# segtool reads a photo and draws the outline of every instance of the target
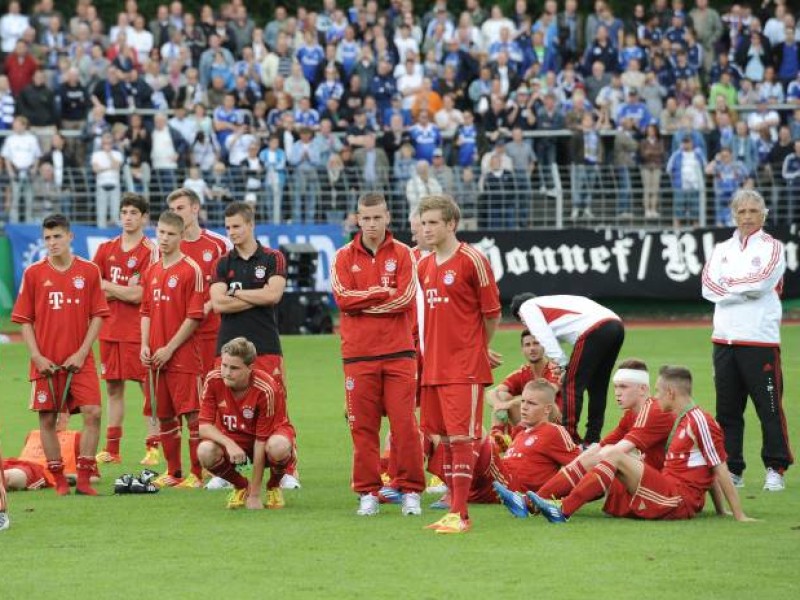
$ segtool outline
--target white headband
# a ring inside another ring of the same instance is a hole
[[[648,385],[650,384],[648,372],[643,370],[622,368],[616,371],[613,378],[613,383],[628,382],[637,384]]]

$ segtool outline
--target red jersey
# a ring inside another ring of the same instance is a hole
[[[167,267],[160,261],[151,266],[143,277],[143,293],[140,311],[142,316],[150,318],[149,345],[152,352],[166,345],[179,329],[186,318],[202,320],[204,315],[203,308],[205,287],[203,274],[196,262],[183,255],[177,262]],[[168,371],[201,374],[202,370],[200,353],[195,334],[177,349],[170,360],[161,370]]]
[[[502,457],[504,471],[508,473],[512,489],[522,492],[538,490],[543,484],[556,474],[561,467],[568,464],[580,455],[580,450],[573,442],[571,437],[564,427],[553,423],[546,422],[533,427],[516,427],[511,445]]]
[[[36,462],[15,458],[3,459],[0,465],[4,470],[17,469],[21,470],[25,473],[26,479],[26,485],[25,489],[30,491],[37,490],[49,487],[53,487],[53,485],[48,479],[48,472],[42,464]]]
[[[37,345],[42,355],[59,365],[78,350],[86,337],[90,322],[95,317],[108,317],[109,310],[101,285],[101,274],[96,264],[74,255],[71,265],[64,271],[56,269],[46,257],[30,266],[24,272],[21,286],[12,313],[12,322],[33,325]],[[93,354],[91,350],[79,372],[96,372]],[[43,377],[31,361],[29,377],[32,381]]]
[[[673,432],[667,450],[662,474],[697,492],[694,498],[700,504],[689,507],[695,512],[701,511],[705,498],[705,492],[711,487],[714,477],[712,468],[726,461],[727,457],[724,447],[723,434],[719,425],[710,414],[696,406],[680,417]],[[683,494],[685,501],[689,497]]]
[[[215,275],[217,261],[232,248],[230,242],[222,236],[206,229],[202,229],[199,238],[193,241],[182,240],[180,247],[181,252],[195,261],[200,268],[204,277],[204,303],[210,301],[210,285]],[[220,322],[220,316],[212,310],[206,315],[196,333],[200,338],[216,338]]]
[[[632,443],[641,454],[644,462],[659,470],[663,467],[666,451],[666,442],[675,421],[676,416],[673,412],[663,411],[655,398],[648,398],[644,403],[638,413],[631,410],[626,410],[615,429],[603,438],[600,442],[601,446],[612,445],[624,439]]]
[[[98,248],[93,260],[100,270],[102,279],[118,285],[139,285],[142,274],[159,259],[158,248],[145,235],[134,247],[127,251],[122,248],[122,235],[101,244]],[[139,305],[114,299],[107,299],[111,315],[104,322],[99,336],[100,340],[115,342],[126,342],[141,343]]]
[[[199,418],[199,423],[214,425],[227,436],[243,447],[251,445],[254,441],[265,441],[278,429],[289,424],[283,387],[265,372],[257,369],[252,371],[249,386],[242,397],[237,398],[224,383],[219,369],[215,369],[208,374],[203,388]]]
[[[352,241],[336,252],[331,270],[331,279],[334,298],[341,311],[340,322],[340,332],[342,343],[342,355],[345,360],[390,355],[405,352],[413,352],[415,348],[412,335],[415,295],[417,286],[415,276],[415,261],[410,249],[387,232],[386,238],[373,255],[363,244],[360,232]],[[391,297],[385,288],[394,288],[397,292]]]
[[[502,383],[513,397],[521,395],[525,385],[535,378],[535,373],[531,364],[526,364],[521,367],[507,376]],[[560,389],[561,381],[560,367],[554,362],[549,360],[545,360],[545,364],[540,377],[553,384]]]
[[[486,258],[477,250],[468,244],[461,242],[453,256],[441,264],[437,264],[435,253],[423,258],[418,267],[418,278],[425,297],[424,328],[424,364],[422,376],[422,385],[439,385],[465,383],[472,384],[492,384],[492,377],[487,348],[488,342],[483,319],[499,317],[501,309],[499,293],[491,268]]]

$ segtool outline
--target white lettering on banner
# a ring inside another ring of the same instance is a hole
[[[506,253],[506,261],[509,274],[510,273],[519,276],[524,274],[530,271],[530,269],[526,254],[518,248],[514,248],[514,249]]]
[[[690,232],[679,235],[672,233],[662,233],[660,237],[663,247],[662,258],[666,260],[665,273],[669,279],[678,282],[683,282],[700,273],[703,266],[697,256],[698,245],[695,237]]]
[[[798,259],[798,250],[799,246],[796,242],[790,241],[785,244],[787,270],[793,272],[797,271],[800,265]]]
[[[624,283],[627,279],[627,275],[629,271],[627,258],[630,253],[630,249],[633,245],[633,239],[626,237],[624,238],[615,240],[611,251],[616,257],[618,273],[620,281]]]
[[[586,273],[589,269],[589,265],[585,261],[585,250],[577,245],[569,246],[563,244],[557,248],[557,252],[561,255],[562,264],[562,268],[565,272],[570,273],[576,272],[580,274]]]
[[[494,239],[489,239],[484,237],[472,246],[482,252],[489,262],[493,272],[496,281],[500,281],[504,275],[504,268],[503,261],[500,249],[497,246]]]
[[[644,236],[642,243],[642,247],[639,258],[639,267],[637,273],[637,279],[642,282],[646,277],[652,243],[652,236],[648,234]]]
[[[611,255],[610,251],[604,246],[598,246],[589,250],[591,266],[592,270],[603,274],[607,273],[610,267],[608,261]]]
[[[535,271],[542,275],[548,274],[555,275],[559,273],[561,269],[557,262],[555,251],[550,247],[540,248],[534,245],[528,253],[533,257],[535,265]]]

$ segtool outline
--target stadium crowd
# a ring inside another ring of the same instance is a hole
[[[535,208],[564,188],[572,197],[564,209],[573,222],[593,223],[601,211],[625,222],[690,225],[700,222],[700,194],[709,187],[709,222],[731,225],[726,206],[733,191],[742,186],[773,187],[772,219],[794,219],[800,195],[800,35],[795,9],[784,0],[732,4],[717,12],[707,0],[637,3],[620,15],[604,0],[583,7],[575,0],[516,1],[509,12],[471,0],[457,7],[440,0],[420,12],[410,0],[323,1],[320,9],[277,6],[271,19],[258,18],[239,0],[204,6],[194,15],[177,0],[145,15],[133,0],[106,23],[90,0],[79,0],[67,15],[48,0],[26,3],[11,0],[0,20],[0,128],[3,132],[0,202],[5,220],[33,222],[53,210],[102,226],[116,220],[122,191],[142,193],[158,205],[179,184],[198,191],[209,223],[220,226],[226,204],[235,199],[257,204],[260,221],[343,222],[355,209],[358,192],[369,189],[387,192],[392,212],[402,223],[426,193],[454,193],[478,227],[513,228],[537,224]]]

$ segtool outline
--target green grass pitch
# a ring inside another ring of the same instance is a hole
[[[286,492],[287,508],[281,511],[225,511],[226,492],[167,490],[154,496],[111,496],[112,481],[120,472],[139,470],[143,425],[138,416],[142,395],[129,386],[128,416],[123,444],[124,464],[104,469],[100,498],[56,497],[52,490],[14,494],[10,498],[12,528],[0,535],[0,599],[40,597],[156,598],[527,598],[796,598],[800,589],[800,479],[797,468],[788,472],[786,492],[773,494],[762,491],[763,471],[759,458],[760,435],[754,411],[748,408],[746,488],[742,492],[744,511],[762,521],[745,525],[713,516],[708,505],[702,516],[689,522],[638,522],[605,518],[597,505],[588,507],[565,526],[552,526],[540,518],[516,521],[501,506],[473,506],[473,531],[463,536],[438,536],[421,528],[441,514],[427,509],[421,518],[401,517],[397,506],[385,506],[376,518],[356,518],[356,500],[349,488],[350,438],[343,415],[343,380],[336,337],[291,337],[284,339],[290,391],[289,407],[299,435],[302,490]],[[713,413],[709,327],[629,329],[622,355],[642,357],[654,370],[664,362],[687,364],[695,373],[695,398]],[[1,380],[0,435],[4,456],[16,455],[36,419],[28,410],[27,355],[21,343],[0,347]],[[800,429],[800,326],[784,326],[785,407],[795,450]],[[517,332],[501,331],[494,345],[506,358],[496,377],[501,378],[520,363]],[[607,431],[617,421],[619,411],[611,398],[607,415]],[[424,507],[435,498],[426,495]]]

